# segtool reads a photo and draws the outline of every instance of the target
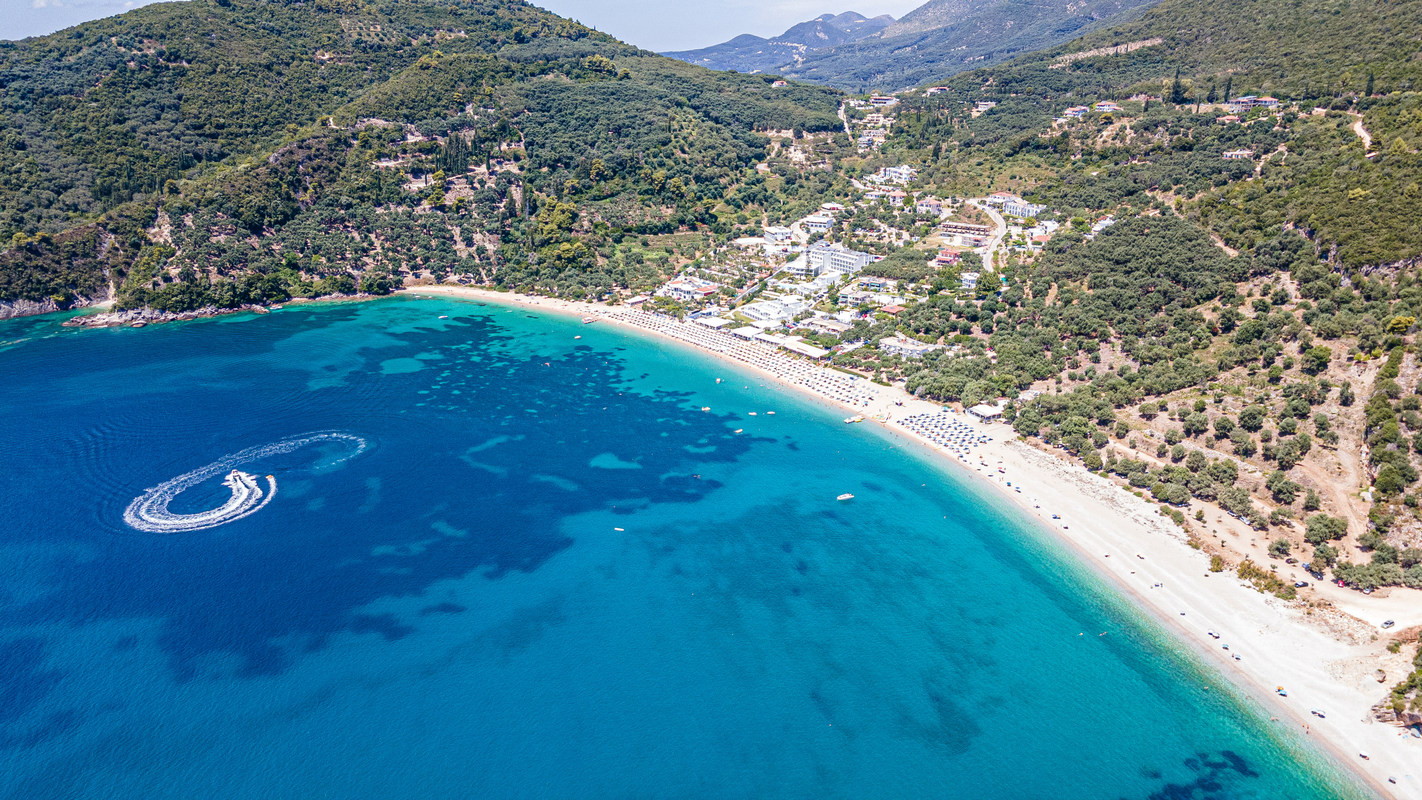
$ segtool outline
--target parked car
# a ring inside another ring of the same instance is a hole
[[[1386,629],[1395,626],[1395,620],[1387,620],[1382,623],[1382,628]]]
[[[1295,588],[1303,588],[1309,586],[1309,583],[1305,581],[1296,581],[1294,584]]]

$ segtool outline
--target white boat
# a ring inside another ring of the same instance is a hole
[[[844,424],[852,424],[862,422],[865,418],[861,415],[855,415],[844,419]]]
[[[844,493],[836,497],[837,501],[846,501],[854,499],[854,495],[850,493]]]

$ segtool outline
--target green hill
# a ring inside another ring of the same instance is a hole
[[[516,0],[473,0],[266,2],[262,0],[193,0],[155,5],[44,37],[0,44],[0,243],[0,300],[73,302],[122,285],[127,302],[161,302],[182,290],[180,305],[213,299],[203,287],[225,277],[260,285],[268,295],[344,286],[382,269],[518,273],[496,253],[502,245],[570,244],[595,226],[589,216],[542,237],[527,230],[549,202],[567,201],[577,217],[584,204],[620,198],[599,229],[605,236],[652,225],[674,229],[713,223],[712,207],[765,155],[767,129],[836,130],[835,92],[806,86],[771,87],[769,79],[712,72],[651,54]],[[362,243],[318,242],[294,231],[304,227],[327,231],[346,229]],[[595,242],[575,251],[563,268],[591,269],[599,263]],[[391,246],[402,240],[426,243],[410,253]]]
[[[889,324],[923,340],[984,348],[982,357],[939,356],[881,371],[930,396],[972,403],[1030,388],[1044,394],[1018,406],[1015,429],[1076,453],[1090,470],[1112,473],[1163,502],[1210,501],[1263,531],[1312,546],[1314,564],[1355,586],[1422,585],[1422,572],[1403,574],[1419,561],[1396,554],[1422,527],[1417,486],[1422,469],[1422,401],[1417,389],[1422,244],[1422,3],[1327,0],[1163,0],[1135,21],[950,80],[946,91],[907,93],[875,163],[906,163],[919,169],[911,189],[942,196],[978,196],[1007,189],[1046,207],[1041,214],[1062,225],[1039,250],[1022,238],[1000,265],[994,289],[968,299],[941,293],[910,307]],[[1349,528],[1372,559],[1355,565],[1328,542],[1344,537]],[[1362,464],[1367,470],[1350,478],[1341,465]],[[1241,463],[1260,478],[1251,482],[1234,471]],[[1318,493],[1299,508],[1303,484]],[[1215,477],[1202,467],[1212,459],[1224,469]]]
[[[1415,0],[1171,0],[1163,0],[1136,19],[1003,64],[994,74],[1017,85],[1024,81],[1041,90],[1100,88],[1118,90],[1138,84],[1159,90],[1179,66],[1187,82],[1187,96],[1193,99],[1192,89],[1206,90],[1212,81],[1221,89],[1231,76],[1236,90],[1292,97],[1319,97],[1364,90],[1369,73],[1375,77],[1375,90],[1411,89],[1422,74],[1417,27],[1422,8]],[[1160,42],[1124,53],[1092,55],[1098,51],[1156,40]]]
[[[965,177],[961,164],[991,157],[1024,188],[1059,207],[1094,213],[1129,207],[1168,206],[1213,229],[1233,249],[1248,249],[1275,235],[1282,224],[1301,230],[1342,265],[1360,268],[1402,263],[1422,256],[1422,221],[1406,211],[1422,178],[1417,107],[1422,104],[1421,1],[1374,3],[1355,0],[1164,0],[1135,21],[951,80],[949,94],[912,98],[888,149],[919,153],[936,144],[940,153],[959,147],[956,175]],[[1245,113],[1232,125],[1226,102],[1246,95],[1273,96],[1284,105],[1284,114]],[[1104,100],[1120,102],[1123,113],[1089,114],[1080,122],[1054,123],[1066,108]],[[1256,156],[1242,164],[1223,161],[1223,151],[1249,148]],[[996,101],[991,111],[974,116],[968,103]],[[993,170],[976,169],[976,180],[992,181]],[[1373,142],[1366,148],[1357,123]]]

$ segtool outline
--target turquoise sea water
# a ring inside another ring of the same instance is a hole
[[[462,301],[401,299],[316,306],[135,330],[59,331],[52,317],[0,324],[0,372],[0,721],[0,796],[20,798],[601,797],[1320,798],[1362,794],[1230,693],[994,497],[875,432],[691,352],[601,326]],[[222,505],[233,493],[219,482],[234,467],[276,486],[227,523],[168,535],[126,524],[125,509],[148,490],[212,464],[214,468],[158,497],[155,528]]]

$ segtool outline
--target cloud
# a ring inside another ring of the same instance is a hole
[[[31,5],[32,9],[60,8],[65,7],[65,3],[61,2],[61,0],[32,0]]]

